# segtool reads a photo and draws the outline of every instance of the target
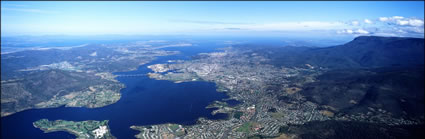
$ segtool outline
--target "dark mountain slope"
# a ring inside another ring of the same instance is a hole
[[[369,123],[350,121],[336,121],[330,120],[328,121],[314,121],[301,125],[294,125],[284,126],[280,128],[280,132],[289,135],[296,135],[295,139],[296,138],[305,139],[342,139],[340,138],[349,139],[398,139],[396,138],[403,139],[420,139],[424,138],[424,131],[425,127],[423,124],[419,125],[401,125],[391,126],[383,124]]]
[[[362,70],[335,70],[326,72],[318,77],[318,81],[305,85],[300,93],[307,97],[307,99],[320,105],[325,105],[333,107],[335,112],[343,114],[354,114],[371,112],[370,108],[377,109],[375,110],[381,109],[391,113],[392,116],[418,120],[423,122],[424,108],[424,67],[400,68],[391,68],[385,68]]]
[[[338,69],[355,68],[372,68],[394,66],[407,66],[424,65],[424,39],[420,38],[381,37],[373,36],[363,36],[356,38],[352,41],[343,45],[324,48],[287,47],[277,47],[260,50],[260,53],[271,59],[271,64],[279,66],[301,66],[305,64],[316,66]]]

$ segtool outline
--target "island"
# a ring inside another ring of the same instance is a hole
[[[64,131],[70,133],[74,135],[79,139],[117,139],[110,132],[110,130],[108,124],[108,120],[100,121],[96,121],[92,120],[75,122],[74,121],[70,121],[60,120],[50,121],[47,119],[42,119],[33,123],[34,127],[38,128],[42,130],[46,133],[48,133],[58,131]]]

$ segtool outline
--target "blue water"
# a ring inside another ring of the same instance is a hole
[[[223,101],[225,102],[230,106],[232,107],[237,105],[240,104],[241,104],[241,102],[234,99],[230,99],[230,100]]]
[[[109,125],[111,129],[111,133],[119,139],[133,138],[138,132],[129,128],[132,125],[145,125],[167,123],[190,124],[194,124],[199,117],[205,117],[211,119],[221,119],[228,116],[224,114],[211,115],[212,109],[204,109],[208,104],[216,100],[221,100],[229,97],[224,94],[216,91],[215,84],[206,82],[195,82],[175,83],[168,81],[155,80],[140,76],[138,77],[119,77],[118,80],[127,86],[121,90],[122,96],[118,102],[101,108],[69,108],[65,107],[44,109],[35,109],[23,111],[12,115],[1,118],[1,135],[2,139],[36,139],[40,138],[47,139],[74,138],[76,137],[65,132],[60,132],[44,133],[39,129],[33,127],[32,123],[40,119],[45,118],[52,120],[56,120],[60,119],[73,121],[94,120],[109,120]],[[202,47],[170,48],[170,50],[179,50],[183,52],[181,55],[161,57],[148,64],[141,66],[135,71],[115,73],[116,74],[142,74],[152,71],[145,66],[152,64],[159,63],[164,63],[168,60],[183,59],[190,59],[191,56],[200,52],[207,52],[214,51],[215,46],[209,47]]]

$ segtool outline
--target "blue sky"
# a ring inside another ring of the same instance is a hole
[[[309,1],[299,2],[264,2],[252,1],[220,2],[184,2],[180,1],[172,2],[110,2],[94,1],[90,2],[76,1],[48,2],[9,2],[1,1],[1,36],[18,35],[97,35],[112,34],[135,35],[185,34],[200,35],[236,35],[259,34],[284,35],[292,34],[305,35],[325,35],[329,36],[342,35],[371,35],[394,36],[408,36],[423,37],[424,29],[424,2],[373,2],[369,1],[359,2],[344,1],[340,2],[313,2]]]

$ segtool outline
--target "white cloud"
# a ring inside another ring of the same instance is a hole
[[[412,26],[422,26],[424,25],[424,21],[419,19],[409,19],[407,20],[396,20],[396,24],[403,26],[407,26],[405,25]]]
[[[398,16],[395,16],[391,17],[380,17],[379,20],[383,22],[392,21],[397,21],[403,19],[404,19],[404,17]]]
[[[416,33],[422,34],[423,36],[424,32],[424,28],[423,27],[421,28],[413,28],[412,31]]]
[[[398,30],[397,31],[397,32],[402,33],[407,33],[407,32],[401,29],[400,29]]]
[[[355,29],[357,30],[349,29],[345,29],[343,30],[337,31],[338,34],[370,34],[370,32],[363,29]]]
[[[345,28],[346,25],[341,22],[330,22],[310,21],[307,21],[303,22],[282,22],[276,23],[256,24],[249,24],[229,25],[216,25],[212,28],[219,29],[238,28],[238,30],[242,30],[263,31],[296,31],[317,30],[324,30],[337,29],[341,29]]]
[[[412,33],[418,33],[423,34],[424,32],[424,28],[422,27],[417,27],[408,26],[404,27],[400,27],[399,30],[401,30],[405,32]]]
[[[353,34],[354,33],[353,30],[349,29],[345,29],[343,30],[337,31],[338,34]]]
[[[15,7],[28,7],[28,5],[16,4],[4,4],[8,7],[12,6]]]
[[[363,29],[357,29],[355,32],[355,33],[360,34],[369,34],[369,32]]]
[[[410,19],[409,22],[410,25],[413,26],[423,26],[424,25],[424,21],[419,19]]]
[[[393,16],[392,19],[396,19],[396,20],[405,18],[401,16]]]
[[[37,13],[48,14],[55,13],[57,12],[42,10],[37,9],[23,8],[5,8],[7,7],[3,8],[2,6],[1,10],[4,11],[9,11],[22,12],[33,13]]]
[[[342,30],[336,32],[339,34],[355,34],[356,32],[351,29],[346,29]]]
[[[390,21],[395,21],[403,19],[406,19],[404,17],[400,16],[395,16],[391,17],[380,17],[379,20],[383,22]]]
[[[365,24],[369,24],[372,20],[373,26],[371,23],[368,28],[358,28],[355,26],[348,26],[345,30],[336,32],[338,33],[351,34],[355,36],[357,35],[361,35],[372,34],[382,36],[387,36],[410,37],[424,37],[424,19],[417,18],[413,17],[392,16],[390,17],[381,17],[377,18],[377,20],[364,19]]]
[[[352,21],[351,24],[355,26],[359,25],[359,21]]]
[[[407,18],[400,16],[395,16],[391,17],[381,17],[380,16],[379,21],[383,22],[387,22],[402,26],[423,26],[424,24],[424,23],[423,19],[411,18]]]
[[[380,17],[379,20],[383,22],[388,21],[390,19],[387,17]]]
[[[364,19],[364,22],[368,24],[372,24],[372,21],[368,19]]]
[[[313,21],[291,22],[263,23],[265,24],[216,24],[213,26],[209,26],[216,30],[220,31],[229,31],[228,28],[237,28],[236,32],[237,31],[331,31],[338,34],[361,35],[366,35],[370,34],[391,36],[395,35],[402,36],[425,36],[420,34],[424,32],[424,20],[422,19],[410,17],[393,16],[389,17],[380,17],[376,19],[366,18],[362,20],[354,20],[338,22],[329,22]]]
[[[409,23],[409,21],[403,20],[398,20],[395,22],[399,25],[408,25]]]

